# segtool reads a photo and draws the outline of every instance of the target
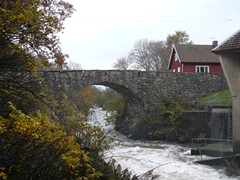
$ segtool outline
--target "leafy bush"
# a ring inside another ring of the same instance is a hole
[[[54,123],[49,121],[39,113],[36,117],[32,117],[24,114],[18,110],[11,104],[10,105],[12,112],[7,119],[0,117],[0,178],[19,179],[61,179],[65,178],[82,179],[82,178],[89,179],[96,179],[100,177],[101,173],[97,172],[92,166],[92,162],[87,153],[81,149],[81,146],[74,141],[74,137],[66,134],[59,126]]]
[[[149,132],[150,137],[154,138],[158,138],[164,140],[177,140],[180,142],[184,142],[185,140],[184,136],[185,124],[182,118],[183,109],[182,106],[177,100],[173,99],[166,99],[161,102],[161,105],[158,114],[158,118],[149,118],[151,119],[150,123],[155,127],[151,132]]]
[[[183,142],[185,141],[184,136],[184,122],[182,118],[182,114],[183,110],[181,105],[178,101],[170,100],[166,100],[162,102],[164,103],[163,104],[160,109],[160,115],[163,119],[165,122],[166,120],[169,125],[169,126],[173,131],[176,136],[177,136],[178,140],[178,141]]]

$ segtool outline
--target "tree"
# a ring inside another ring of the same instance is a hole
[[[73,7],[68,3],[61,0],[4,0],[0,0],[0,63],[7,60],[12,58],[17,55],[16,59],[28,60],[34,57],[38,57],[43,61],[48,61],[48,59],[52,59],[55,63],[61,66],[64,64],[66,56],[62,53],[59,44],[59,39],[56,34],[63,30],[63,22],[66,18],[70,17],[73,11]]]
[[[179,101],[175,99],[165,99],[161,102],[162,104],[160,110],[160,118],[161,116],[163,123],[165,120],[165,128],[169,129],[165,132],[169,131],[169,133],[174,133],[180,143],[185,141],[185,137],[184,133],[187,127],[186,121],[185,123],[182,117],[183,109],[183,108]]]
[[[73,10],[72,5],[61,0],[0,0],[0,108],[0,179],[98,179],[102,174],[97,170],[99,162],[94,161],[93,157],[106,147],[105,136],[102,130],[96,127],[93,128],[86,126],[85,117],[83,113],[77,111],[77,106],[69,101],[66,97],[59,101],[61,109],[56,110],[57,104],[52,94],[48,94],[48,89],[43,84],[35,70],[39,68],[45,69],[45,65],[49,65],[54,64],[53,68],[64,68],[66,64],[65,60],[66,56],[61,51],[57,34],[63,30],[63,21],[71,15]],[[52,121],[50,113],[55,115],[60,112],[63,118],[58,121],[67,126],[67,128],[62,127]],[[76,143],[76,134],[78,131],[81,135]],[[85,148],[83,144],[90,144],[89,150]],[[8,102],[13,102],[10,107],[6,107]],[[65,124],[61,121],[66,120],[70,120]]]
[[[169,57],[171,50],[171,49],[166,46],[166,43],[164,43],[164,47],[160,48],[159,53],[160,51],[161,64],[161,68],[162,70],[166,70],[168,67]]]
[[[67,69],[72,70],[81,70],[82,68],[80,64],[73,62],[69,61],[71,62],[67,63]]]
[[[63,22],[66,18],[70,17],[73,11],[72,5],[61,0],[0,0],[0,69],[3,74],[1,75],[0,92],[0,103],[2,110],[0,114],[6,116],[9,111],[6,103],[10,101],[15,104],[17,108],[21,110],[25,113],[31,113],[38,109],[40,110],[47,105],[48,99],[50,99],[39,80],[39,76],[33,70],[40,68],[44,69],[46,65],[50,65],[49,59],[53,61],[56,66],[62,68],[65,63],[65,56],[61,51],[57,34],[63,30]],[[16,74],[16,70],[32,70],[28,72]],[[8,71],[14,73],[4,73]]]
[[[113,67],[114,69],[123,70],[127,70],[131,69],[131,65],[132,65],[131,61],[124,57],[121,58],[116,60],[118,61],[115,63],[114,63]]]
[[[82,146],[78,144],[74,141],[74,136],[67,135],[60,126],[48,120],[39,113],[35,116],[29,116],[16,109],[14,106],[10,105],[12,110],[10,118],[6,119],[0,116],[0,151],[1,155],[0,160],[0,179],[98,179],[102,174],[93,168],[93,163],[88,153],[84,151]]]
[[[128,58],[121,58],[117,60],[113,67],[120,70],[126,70],[132,68],[139,70],[152,71],[159,71],[167,68],[171,49],[171,45],[175,43],[180,44],[192,44],[192,41],[189,40],[189,35],[184,31],[175,31],[175,33],[171,35],[168,35],[165,41],[152,41],[154,40],[149,41],[148,39],[141,39],[137,41],[134,45],[134,47],[130,52],[128,56]]]
[[[151,61],[152,61],[153,66],[153,70],[158,71],[159,71],[164,68],[166,60],[168,59],[168,54],[167,57],[165,52],[166,48],[165,45],[163,41],[150,41],[149,43],[148,50],[149,54],[148,52]]]
[[[134,44],[134,48],[130,53],[128,58],[134,62],[134,67],[139,70],[143,70],[148,71],[152,70],[152,64],[149,58],[148,57],[148,45],[149,41],[146,39],[142,39],[144,40],[139,40]]]
[[[76,104],[78,111],[81,111],[85,113],[83,114],[88,114],[89,110],[94,104],[94,96],[92,87],[88,86],[90,87],[87,87],[73,94],[73,98],[72,101]]]
[[[36,74],[29,71],[13,72],[4,71],[0,71],[0,108],[1,106],[0,116],[7,117],[10,112],[10,110],[7,104],[8,102],[12,102],[18,109],[27,114],[32,113],[36,113],[34,112],[39,111],[49,114],[48,106],[50,101],[53,97],[52,94],[46,85],[42,83]]]
[[[146,39],[142,39],[144,40],[138,40],[134,45],[134,49],[130,52],[129,57],[130,60],[134,63],[134,67],[139,70],[152,71],[157,71],[161,70],[165,61],[165,55],[162,56],[160,53],[163,52],[166,47],[163,41],[150,41]]]
[[[189,36],[185,31],[175,31],[175,33],[173,34],[169,34],[166,39],[166,45],[169,47],[171,47],[172,44],[192,44],[192,41],[189,40],[190,37]]]
[[[125,106],[125,102],[123,97],[116,91],[110,88],[106,88],[103,93],[104,103],[103,108],[107,111],[112,112],[116,112],[118,116],[122,116],[124,114]]]

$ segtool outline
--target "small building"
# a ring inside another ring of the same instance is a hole
[[[226,78],[232,97],[232,107],[233,129],[233,150],[235,154],[239,154],[240,152],[240,107],[240,55],[240,30],[239,30],[231,36],[218,46],[212,50],[212,52],[218,55],[224,71],[224,74]]]
[[[187,72],[206,73],[212,73],[223,74],[223,72],[218,56],[212,53],[211,50],[215,47],[216,47],[218,43],[217,41],[213,41],[213,45],[200,45],[184,44],[186,45],[181,44],[177,44],[173,45],[169,60],[168,69],[174,72]]]

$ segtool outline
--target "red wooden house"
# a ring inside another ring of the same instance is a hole
[[[217,45],[217,41],[213,41],[213,45],[181,45],[177,44],[173,45],[169,60],[168,69],[174,72],[187,72],[206,73],[214,73],[223,74],[223,72],[218,56],[212,53],[211,50]]]

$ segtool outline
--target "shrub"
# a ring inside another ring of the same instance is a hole
[[[8,119],[0,117],[0,178],[17,179],[61,179],[65,178],[76,179],[95,179],[99,178],[101,174],[92,167],[92,162],[87,153],[81,149],[80,145],[74,141],[74,137],[68,135],[56,124],[50,121],[39,113],[34,117],[26,115],[17,109],[11,104],[10,105],[12,111]]]

